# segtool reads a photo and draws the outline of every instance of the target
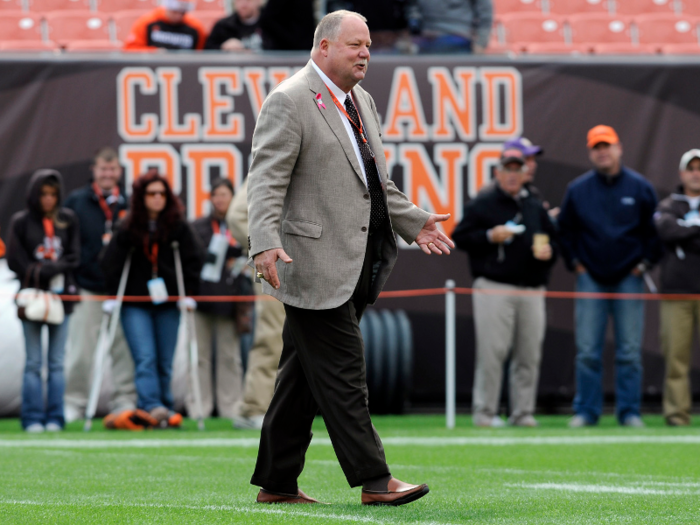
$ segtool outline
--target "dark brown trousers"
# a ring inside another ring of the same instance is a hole
[[[370,237],[361,275],[351,299],[339,307],[327,310],[308,310],[285,305],[286,317],[283,333],[283,347],[273,399],[264,420],[256,467],[251,483],[273,492],[297,494],[297,480],[304,467],[305,455],[312,438],[311,428],[314,417],[320,412],[324,419],[336,456],[351,487],[359,486],[364,481],[389,474],[381,441],[370,419],[363,340],[359,325],[360,319],[366,307],[373,274],[374,254],[380,253],[381,241],[375,235]]]

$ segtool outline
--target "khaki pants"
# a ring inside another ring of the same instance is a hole
[[[69,344],[66,349],[65,365],[66,377],[65,400],[66,410],[83,416],[87,406],[95,355],[103,313],[101,301],[89,300],[96,294],[81,289],[81,297],[85,299],[76,305],[69,321]],[[111,374],[113,389],[110,402],[110,411],[115,413],[136,408],[136,391],[134,381],[134,363],[122,330],[120,322],[117,328],[114,342],[110,351],[111,363]]]
[[[693,332],[700,327],[700,301],[662,301],[660,307],[660,317],[661,323],[660,330],[662,351],[665,358],[666,367],[663,400],[664,417],[676,419],[683,423],[690,423],[690,417],[692,402],[689,375],[691,363],[691,356]]]
[[[511,423],[517,423],[519,419],[534,413],[539,373],[542,344],[546,330],[545,296],[488,295],[475,291],[479,289],[492,289],[505,291],[538,290],[544,291],[544,287],[526,288],[496,282],[483,278],[477,278],[474,283],[473,305],[476,336],[476,361],[473,394],[473,415],[475,424],[486,424],[497,414],[502,381],[503,365],[511,349],[510,388]]]
[[[195,327],[198,349],[198,371],[204,417],[210,417],[216,404],[219,417],[232,418],[234,405],[240,400],[242,388],[242,367],[240,351],[240,340],[236,330],[234,318],[198,312],[195,312]],[[188,394],[185,399],[189,417],[195,417],[199,415],[192,392],[191,377],[188,373]],[[212,351],[215,342],[216,348],[216,365],[212,365]]]
[[[284,305],[276,300],[261,300],[256,302],[256,309],[255,332],[253,345],[248,358],[248,367],[245,379],[243,399],[235,408],[235,415],[243,417],[252,417],[262,415],[266,413],[272,399],[277,371],[283,346],[282,333],[285,317]],[[260,295],[261,291],[259,283],[256,287],[256,292]]]

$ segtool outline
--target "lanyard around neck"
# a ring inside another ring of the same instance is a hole
[[[158,257],[159,247],[157,241],[150,245],[150,251],[149,248],[149,236],[144,237],[144,252],[147,258],[151,262],[152,268],[152,278],[156,278],[158,274]]]
[[[102,210],[105,215],[108,226],[110,230],[113,219],[113,211],[106,201],[104,197],[103,193],[97,184],[93,182],[92,187],[98,199],[98,202]],[[117,186],[112,191],[112,196],[115,197],[115,202],[118,202],[118,198],[120,194]]]
[[[43,227],[45,235],[48,240],[48,244],[47,249],[44,253],[44,259],[53,260],[55,252],[54,245],[54,240],[55,232],[53,220],[45,216],[42,220]]]
[[[333,101],[337,107],[345,116],[352,125],[356,128],[359,133],[360,137],[365,145],[367,142],[365,135],[362,120],[359,114],[359,111],[357,111],[359,123],[359,127],[349,115],[344,107],[339,101],[330,88],[326,84],[326,86]],[[354,105],[354,102],[351,93],[351,101]]]
[[[226,236],[228,240],[229,245],[233,247],[237,245],[237,243],[233,237],[232,236],[229,230],[227,228],[226,232]],[[219,222],[213,218],[212,223],[212,229],[214,234],[218,234],[220,233],[220,229]]]

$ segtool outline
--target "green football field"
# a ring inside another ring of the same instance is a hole
[[[700,427],[666,428],[659,416],[648,416],[646,429],[619,428],[610,416],[594,429],[568,430],[565,417],[541,417],[540,429],[473,429],[468,418],[459,417],[456,430],[447,431],[440,416],[374,417],[393,474],[404,481],[429,484],[431,493],[417,502],[398,508],[362,507],[359,488],[350,490],[338,465],[321,419],[317,420],[300,488],[330,505],[267,506],[254,503],[258,488],[248,485],[257,452],[258,432],[232,430],[227,420],[208,420],[206,432],[199,432],[190,420],[184,429],[135,433],[103,431],[98,423],[92,433],[83,433],[78,422],[59,435],[28,435],[21,432],[18,420],[0,420],[0,524],[262,523],[345,524],[361,523],[402,524],[667,524],[700,524]]]

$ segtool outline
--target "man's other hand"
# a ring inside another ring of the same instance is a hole
[[[552,246],[548,244],[540,246],[533,246],[533,257],[541,261],[547,261],[552,258],[553,254]]]
[[[282,248],[276,248],[259,253],[254,258],[254,264],[257,272],[263,274],[262,278],[270,284],[274,289],[279,289],[280,283],[276,268],[276,261],[279,259],[288,264],[292,262],[292,260]]]
[[[513,237],[514,233],[504,225],[499,225],[494,227],[490,231],[490,241],[493,243],[499,244],[507,241]]]
[[[434,253],[440,255],[443,253],[450,254],[450,248],[454,249],[455,246],[452,240],[439,230],[437,226],[437,222],[444,222],[450,218],[450,214],[431,214],[424,226],[416,237],[415,241],[425,254],[429,254]]]

